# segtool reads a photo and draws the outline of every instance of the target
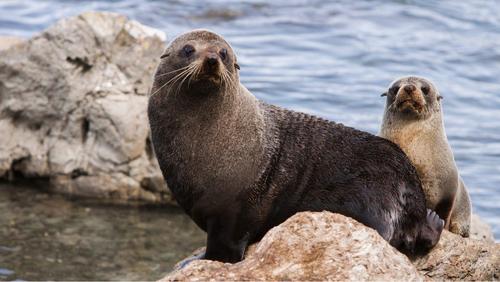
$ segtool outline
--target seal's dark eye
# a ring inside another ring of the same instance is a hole
[[[422,91],[424,95],[428,95],[429,91],[430,90],[428,86],[423,86],[421,87],[421,91]]]
[[[224,49],[221,49],[219,53],[220,53],[220,56],[222,60],[225,60],[227,56],[227,49],[223,48]]]
[[[195,51],[194,47],[191,45],[188,44],[184,46],[182,50],[183,55],[187,57],[191,56]]]
[[[398,91],[400,87],[398,85],[394,85],[396,86],[392,86],[389,90],[389,93],[392,94],[396,94]]]

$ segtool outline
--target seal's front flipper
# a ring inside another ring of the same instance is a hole
[[[444,228],[444,224],[445,224],[444,220],[440,218],[438,214],[434,211],[427,209],[426,223],[422,228],[420,232],[416,247],[415,253],[419,254],[420,253],[426,253],[435,246],[438,242],[441,234]]]
[[[460,177],[459,182],[459,189],[457,192],[453,209],[451,213],[450,220],[450,226],[449,230],[453,233],[461,235],[463,237],[470,237],[471,215],[471,201],[465,185],[462,179]]]
[[[219,261],[227,263],[235,263],[240,261],[243,259],[245,250],[247,246],[248,239],[245,237],[239,240],[233,239],[236,237],[232,231],[235,227],[230,224],[231,220],[224,221],[222,224],[217,218],[212,220],[209,220],[207,233],[208,233],[206,254],[204,259]]]

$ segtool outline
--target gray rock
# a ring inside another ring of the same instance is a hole
[[[48,179],[53,190],[74,195],[123,199],[138,199],[152,201],[170,201],[170,194],[164,182],[149,142],[149,127],[146,113],[148,93],[159,57],[165,46],[163,33],[116,14],[100,12],[88,12],[75,17],[62,20],[35,37],[0,52],[0,132],[4,133],[0,141],[0,177],[11,178],[18,176]]]
[[[193,281],[200,280],[216,281],[221,280],[354,280],[408,281],[413,280],[496,280],[500,278],[500,245],[482,240],[467,239],[445,231],[436,247],[427,255],[410,260],[387,243],[377,232],[350,218],[337,214],[326,212],[317,213],[303,212],[295,215],[280,225],[270,230],[261,241],[253,245],[247,250],[244,261],[234,264],[224,264],[219,262],[204,260],[194,260],[181,269],[182,262],[177,265],[174,271],[162,279],[162,281],[185,280]],[[204,252],[203,248],[196,251],[193,255],[198,255]]]

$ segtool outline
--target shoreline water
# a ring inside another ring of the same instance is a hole
[[[0,233],[0,280],[74,280],[155,280],[169,272],[178,261],[191,253],[193,249],[204,245],[205,234],[177,207],[165,205],[108,203],[98,200],[74,198],[40,191],[40,187],[24,183],[15,185],[0,182],[0,225],[4,227]]]
[[[469,13],[479,10],[476,4],[463,15],[443,4],[434,11],[420,1],[410,4],[382,2],[377,12],[369,9],[372,4],[363,2],[342,7],[329,3],[318,3],[323,9],[301,9],[300,4],[283,6],[277,11],[274,2],[257,7],[247,4],[227,3],[227,9],[236,13],[213,13],[213,7],[205,8],[193,3],[184,4],[186,11],[171,3],[173,9],[168,11],[158,9],[164,4],[139,5],[137,1],[127,0],[109,4],[95,0],[96,8],[122,12],[139,21],[166,31],[168,39],[182,31],[195,27],[205,26],[221,32],[233,43],[242,64],[242,80],[260,99],[293,109],[314,114],[371,132],[376,134],[383,109],[383,101],[378,97],[389,82],[399,74],[418,73],[436,80],[445,97],[444,106],[446,129],[461,173],[470,189],[474,211],[492,225],[496,238],[500,240],[500,192],[497,186],[500,180],[500,125],[495,122],[500,106],[500,85],[495,78],[500,76],[500,47],[489,38],[500,25],[498,18],[472,18]],[[40,18],[35,18],[44,10],[36,5],[31,6],[32,23],[40,23],[31,29],[21,26],[28,16],[20,10],[33,2],[27,1],[14,8],[0,2],[0,14],[8,11],[14,15],[10,32],[31,36],[47,26],[54,19],[85,9],[88,3],[77,7],[64,6],[58,13]],[[41,261],[49,267],[67,262],[56,257],[42,257]],[[387,26],[380,14],[400,22],[400,26]],[[12,269],[0,264],[0,281]],[[430,15],[405,11],[405,4],[423,13],[433,11]],[[20,222],[30,222],[33,218],[28,211]],[[49,1],[41,5],[47,8],[60,2]],[[125,272],[119,279],[137,279]],[[3,246],[0,253],[12,252],[12,248]],[[93,200],[78,200],[74,203],[85,205]],[[113,272],[111,265],[104,265],[105,271]],[[42,210],[40,215],[57,217],[57,213],[48,215]],[[434,30],[427,25],[427,20],[436,25]],[[37,218],[35,226],[48,219]],[[0,19],[0,32],[6,27]],[[158,14],[151,14],[152,7],[158,10]],[[195,12],[201,14],[193,18],[189,15]],[[9,216],[4,214],[0,220],[7,220]],[[61,218],[52,218],[55,223],[65,218]],[[131,266],[130,273],[135,274],[135,268]],[[295,13],[300,13],[296,18],[289,17]],[[117,208],[111,205],[112,215]],[[124,231],[118,228],[109,233]],[[422,24],[418,28],[411,23]],[[318,61],[318,55],[326,59]],[[1,206],[9,201],[0,201]],[[18,279],[29,279],[20,275]],[[16,12],[24,15],[18,18]],[[141,223],[134,220],[132,225]],[[264,24],[258,20],[268,20]]]

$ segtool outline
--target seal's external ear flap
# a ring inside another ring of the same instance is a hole
[[[160,57],[160,59],[162,59],[169,56],[170,54],[169,53],[164,53],[166,54],[162,54]]]
[[[240,67],[238,63],[235,63],[234,66],[236,69],[240,70]]]
[[[440,100],[444,99],[444,97],[440,95],[439,96],[438,94],[437,99],[439,102]]]
[[[382,97],[383,97],[387,96],[387,92],[385,92],[380,95]]]

